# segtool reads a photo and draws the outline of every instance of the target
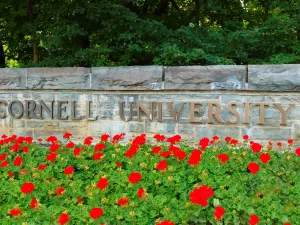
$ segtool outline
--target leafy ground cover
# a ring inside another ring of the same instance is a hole
[[[211,139],[203,138],[199,143],[189,144],[178,135],[169,138],[158,134],[148,138],[143,134],[134,138],[127,144],[119,144],[126,134],[118,134],[112,137],[104,133],[97,141],[88,136],[82,144],[73,144],[71,133],[66,133],[62,142],[55,135],[34,143],[32,137],[2,136],[0,140],[0,224],[7,224],[134,224],[138,225],[219,224],[299,224],[300,200],[300,148],[293,148],[293,140],[287,140],[288,148],[283,148],[281,143],[270,143],[266,146],[251,141],[246,134],[241,142],[228,136],[223,140],[216,136]]]

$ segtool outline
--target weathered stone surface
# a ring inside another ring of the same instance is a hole
[[[165,72],[165,89],[170,90],[243,90],[245,87],[245,81],[246,71],[245,66],[181,66],[177,67],[168,67]]]
[[[0,69],[0,89],[26,89],[26,77],[27,69],[16,69],[3,68],[5,69]]]
[[[92,67],[92,89],[97,90],[160,90],[161,86],[163,70],[163,66],[134,66],[130,67]]]
[[[243,128],[241,133],[249,135],[252,138],[250,139],[263,140],[287,140],[291,138],[291,128],[289,127],[266,127],[261,126],[257,127],[251,127]]]
[[[248,68],[248,90],[257,90],[278,91],[300,91],[300,65],[295,65],[289,64],[291,65],[250,65]]]
[[[54,129],[59,127],[59,121],[51,120],[28,120],[27,123],[27,127],[32,128],[43,128],[52,129],[50,128]]]
[[[201,126],[197,126],[195,129],[195,133],[196,141],[198,141],[203,138],[206,137],[211,138],[216,135],[223,139],[227,136],[240,140],[241,138],[241,128],[237,126],[228,126],[230,125],[223,126],[217,125],[219,126],[207,126],[203,125]]]
[[[74,89],[72,90],[81,89],[89,89],[90,81],[89,68],[76,67],[68,68],[28,68],[28,88],[31,89]]]

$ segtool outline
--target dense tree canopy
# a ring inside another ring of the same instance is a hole
[[[107,66],[130,65],[199,65],[222,64],[257,64],[300,63],[300,0],[294,0],[59,0],[0,0],[0,67],[4,65],[4,54],[6,59],[6,66]]]

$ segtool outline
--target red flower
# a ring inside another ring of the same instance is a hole
[[[101,143],[99,143],[95,145],[94,149],[95,153],[96,151],[100,151],[105,148],[107,147],[103,144]]]
[[[189,157],[188,164],[191,165],[196,165],[200,162],[202,153],[200,150],[195,149],[191,154],[190,159]]]
[[[215,211],[214,215],[217,221],[218,220],[222,220],[222,218],[225,213],[225,211],[223,207],[219,206],[217,206],[216,208],[215,206]]]
[[[161,160],[157,165],[157,167],[156,165],[157,170],[163,170],[167,168],[168,164],[168,162],[164,160]]]
[[[8,172],[8,176],[11,177],[13,176],[13,172]]]
[[[107,179],[105,178],[100,178],[98,182],[97,187],[101,190],[105,189],[109,184]]]
[[[17,216],[21,213],[21,209],[19,208],[15,208],[11,210],[9,214],[12,216]]]
[[[65,167],[64,174],[66,174],[66,175],[74,173],[75,170],[74,167],[70,166],[66,168]]]
[[[73,135],[69,132],[66,132],[63,136],[64,139],[68,139]]]
[[[121,163],[120,162],[116,162],[116,166],[119,167],[121,166]]]
[[[225,136],[225,141],[228,142],[231,140],[231,137],[227,136],[226,138]]]
[[[168,150],[170,151],[167,151],[163,152],[159,155],[165,158],[170,157],[170,156],[172,152],[173,151]]]
[[[171,144],[175,144],[175,143],[180,141],[181,140],[181,136],[179,135],[174,135],[176,136],[169,137],[167,140],[167,142],[170,142]]]
[[[55,192],[55,194],[60,195],[64,193],[65,189],[60,187],[61,188],[57,188]]]
[[[16,166],[20,166],[23,160],[21,157],[17,156],[15,160],[14,161],[14,165]]]
[[[144,196],[144,192],[145,192],[144,188],[140,188],[138,191],[138,198],[142,198]]]
[[[130,200],[126,197],[122,197],[118,200],[118,204],[121,206],[126,205],[129,201]]]
[[[299,158],[300,156],[300,148],[297,148],[295,151],[296,154]]]
[[[258,143],[253,143],[251,146],[252,151],[255,152],[260,152],[262,148],[262,146]]]
[[[53,152],[57,151],[59,148],[60,147],[58,143],[52,143],[52,145],[50,147],[50,151]]]
[[[69,148],[70,149],[75,147],[75,144],[74,143],[70,141],[69,143],[68,141],[68,145],[67,143],[66,148]]]
[[[219,137],[217,136],[213,136],[213,141],[218,141],[219,139]]]
[[[208,199],[213,196],[214,196],[214,192],[212,188],[205,185],[202,186],[193,190],[190,194],[190,201],[195,204],[199,205],[203,205],[201,206],[206,207],[208,203]]]
[[[227,154],[223,153],[224,154],[220,154],[219,153],[218,158],[222,163],[226,163],[229,159],[229,156]]]
[[[6,159],[7,154],[6,153],[2,153],[0,156],[0,161],[2,161]]]
[[[128,181],[133,184],[137,183],[138,182],[142,179],[142,175],[138,172],[132,172],[128,178]]]
[[[28,146],[24,146],[22,149],[22,150],[24,153],[28,153],[29,151],[29,150]]]
[[[107,141],[110,136],[107,134],[102,134],[101,137],[101,141]]]
[[[277,146],[280,147],[282,146],[282,143],[281,142],[277,142]]]
[[[18,144],[16,144],[12,146],[10,148],[11,151],[18,151],[20,149],[20,145]]]
[[[90,217],[94,219],[97,219],[103,215],[103,210],[100,208],[92,208],[92,210],[90,212]]]
[[[78,197],[77,200],[77,202],[80,202],[78,203],[82,202],[82,198],[80,197]]]
[[[255,225],[259,223],[259,221],[260,221],[258,216],[254,215],[250,215],[249,221],[249,225]]]
[[[259,165],[257,163],[253,162],[252,162],[248,164],[248,168],[249,170],[252,174],[256,174],[260,169]]]
[[[54,136],[50,136],[45,140],[48,142],[57,142],[57,138]]]
[[[81,150],[80,148],[75,148],[73,151],[74,156],[78,156],[80,154]]]
[[[202,150],[205,150],[209,143],[209,139],[206,137],[205,137],[201,139],[199,143],[200,147],[201,145]]]
[[[166,220],[160,223],[156,223],[156,225],[174,225],[174,222],[168,221],[170,220]]]
[[[57,154],[55,153],[51,153],[47,155],[46,160],[53,162],[57,159],[56,158]]]
[[[289,145],[292,145],[294,141],[291,139],[289,139],[288,142]]]
[[[125,156],[130,159],[136,154],[138,149],[138,145],[131,145],[131,147],[126,151]]]
[[[291,223],[285,223],[282,225],[291,225]]]
[[[93,159],[96,160],[101,160],[101,159],[104,155],[104,153],[100,152],[95,154],[94,153]]]
[[[248,135],[244,135],[243,138],[244,140],[248,140],[249,138],[249,136]]]
[[[7,166],[8,166],[9,162],[8,164],[8,161],[4,161],[1,163],[1,167],[4,168]]]
[[[42,164],[38,166],[38,170],[43,170],[48,167],[47,166],[46,164]]]
[[[30,203],[30,207],[33,209],[37,207],[38,205],[37,199],[35,198],[33,198]]]
[[[267,153],[262,153],[260,156],[260,160],[265,164],[271,159],[270,155]]]
[[[84,144],[87,145],[91,145],[92,143],[93,138],[90,136],[86,138],[85,137]]]
[[[165,140],[165,136],[163,135],[157,134],[152,137],[155,139],[157,140],[155,141],[164,141]]]
[[[152,152],[155,154],[159,153],[162,149],[162,148],[158,146],[154,146],[152,149]]]
[[[34,184],[31,182],[26,182],[22,185],[21,190],[24,194],[28,194],[32,192],[35,188]]]
[[[186,153],[185,152],[178,148],[173,148],[174,155],[178,160],[182,160],[183,159],[186,157]]]
[[[69,215],[66,213],[62,213],[58,219],[58,223],[61,225],[63,225],[69,222],[70,220]]]

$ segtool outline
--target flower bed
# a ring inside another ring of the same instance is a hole
[[[0,177],[1,181],[0,202],[0,224],[61,224],[134,224],[138,225],[207,224],[299,224],[300,200],[300,148],[293,150],[293,141],[288,139],[288,148],[283,148],[279,142],[275,148],[270,142],[267,147],[248,140],[248,136],[244,136],[244,140],[240,142],[229,137],[222,140],[215,136],[211,139],[204,138],[193,146],[186,144],[179,135],[167,138],[162,135],[156,135],[148,141],[143,134],[136,137],[127,145],[120,145],[119,141],[123,139],[124,133],[110,138],[107,134],[103,134],[98,141],[88,136],[83,144],[75,145],[71,140],[71,134],[66,132],[63,143],[53,136],[34,144],[31,137],[2,136],[0,140]],[[44,142],[50,143],[50,147],[42,147]]]

